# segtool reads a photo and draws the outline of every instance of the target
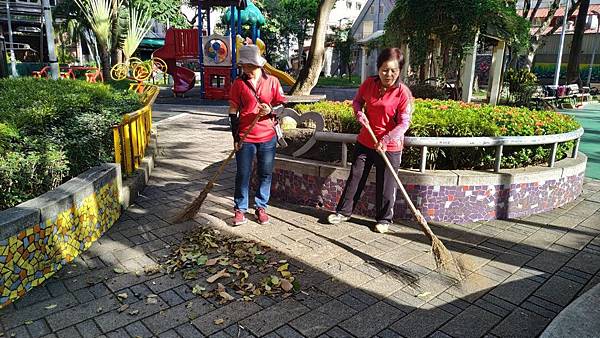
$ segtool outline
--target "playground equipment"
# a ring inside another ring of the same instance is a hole
[[[165,45],[154,52],[153,56],[165,60],[169,73],[173,78],[174,83],[172,89],[175,95],[183,94],[194,87],[196,79],[195,72],[190,69],[177,65],[178,61],[191,60],[199,60],[201,98],[227,100],[231,84],[238,74],[236,65],[237,55],[240,46],[248,42],[239,34],[242,24],[249,24],[252,28],[251,42],[257,44],[263,54],[265,50],[264,44],[260,38],[260,26],[264,25],[265,21],[264,17],[251,1],[241,0],[199,0],[198,13],[198,21],[202,23],[198,29],[168,29],[165,38]],[[210,33],[210,11],[212,7],[229,7],[223,17],[223,21],[227,24],[226,36]],[[293,85],[294,78],[268,64],[264,68],[285,83]],[[207,18],[208,27],[204,30],[204,22],[203,18]],[[201,37],[198,33],[199,29],[203,32]]]
[[[142,61],[141,59],[133,57],[129,59],[124,63],[118,63],[111,68],[110,74],[112,79],[116,81],[121,81],[126,79],[136,81],[131,83],[130,84],[129,90],[135,90],[139,93],[144,92],[144,82],[150,78],[155,73],[167,73],[168,67],[165,61],[156,57],[146,61]]]

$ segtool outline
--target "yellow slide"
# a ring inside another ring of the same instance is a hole
[[[294,85],[296,81],[292,76],[287,73],[280,70],[274,67],[268,63],[265,63],[264,69],[274,76],[286,84],[290,86]],[[236,37],[236,52],[239,53],[239,49],[247,40],[243,38],[238,34]],[[260,51],[263,55],[266,47],[263,41],[258,37],[256,44]]]
[[[277,78],[286,84],[290,86],[294,85],[296,81],[295,80],[292,76],[287,73],[280,70],[274,67],[268,63],[266,63],[264,67],[264,69]]]

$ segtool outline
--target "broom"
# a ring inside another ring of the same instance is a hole
[[[377,149],[377,152],[381,155],[390,171],[391,171],[404,199],[415,217],[425,235],[430,239],[432,247],[432,251],[437,268],[446,269],[449,267],[450,263],[454,263],[454,265],[461,278],[463,278],[465,274],[464,264],[460,261],[456,261],[449,251],[437,236],[432,231],[424,217],[418,209],[416,209],[406,191],[395,170],[389,160],[384,151]],[[367,120],[364,126],[367,130],[376,144],[379,142]]]
[[[233,149],[227,158],[222,163],[217,171],[212,177],[200,194],[180,213],[176,217],[174,221],[176,223],[181,223],[191,219],[197,214],[209,193],[212,189],[214,184],[218,178],[222,173],[235,154],[237,149]],[[253,121],[240,139],[239,144],[241,144],[246,138],[249,133],[253,128],[256,124],[261,116],[260,114],[257,114]]]

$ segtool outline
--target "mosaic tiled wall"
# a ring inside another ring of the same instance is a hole
[[[473,221],[519,217],[550,210],[561,206],[575,199],[581,193],[583,184],[583,173],[554,180],[518,184],[494,185],[444,186],[406,185],[407,191],[418,209],[431,221],[458,223],[465,223]],[[283,165],[275,169],[272,184],[272,199],[304,205],[322,207],[329,210],[334,210],[343,190],[346,179],[323,177],[316,175],[303,174],[297,170],[281,169]],[[360,202],[356,208],[356,214],[375,217],[375,183],[367,183]],[[408,219],[412,217],[403,199],[398,195],[395,207],[395,217],[399,219]]]
[[[44,219],[43,212],[40,222],[9,237],[0,240],[0,309],[22,296],[28,291],[50,277],[65,264],[71,261],[87,248],[114,224],[120,215],[119,190],[118,178],[113,170],[87,186],[88,195],[70,199],[71,203],[61,204],[68,206],[60,210],[51,210],[55,217]]]

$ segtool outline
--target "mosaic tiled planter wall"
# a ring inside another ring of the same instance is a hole
[[[120,167],[113,164],[105,164],[91,169],[51,191],[8,210],[0,212],[0,309],[23,295],[28,291],[50,277],[65,264],[71,261],[87,248],[115,223],[120,215],[121,207],[119,196],[121,185]]]
[[[401,170],[400,177],[417,208],[430,220],[441,222],[464,223],[483,220],[519,217],[551,210],[573,200],[581,194],[587,157],[580,153],[576,159],[568,158],[556,163],[555,167],[533,167],[522,169],[503,170],[498,173],[482,171],[427,171],[423,173]],[[350,169],[341,168],[314,161],[293,159],[277,156],[272,184],[272,199],[333,210],[341,195]],[[356,212],[361,215],[373,217],[375,198],[374,169],[369,178]],[[411,219],[411,214],[402,198],[398,197],[395,208],[395,217],[399,219]]]

